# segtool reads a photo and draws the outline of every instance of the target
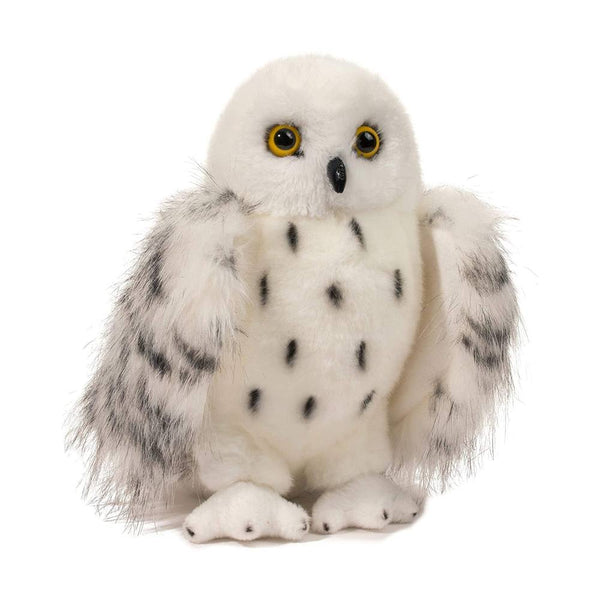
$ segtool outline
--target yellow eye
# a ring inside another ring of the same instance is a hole
[[[365,158],[371,158],[380,150],[380,137],[377,131],[368,125],[361,125],[356,132],[355,150],[358,155]]]
[[[285,157],[295,154],[299,149],[301,141],[301,137],[297,128],[292,125],[286,124],[280,124],[272,127],[269,131],[267,139],[267,146],[271,153],[279,157]]]

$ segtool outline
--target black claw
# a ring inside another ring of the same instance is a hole
[[[418,512],[415,512],[411,514],[413,515],[411,516],[416,517],[418,513]]]
[[[323,523],[323,528],[325,532],[329,532],[330,528],[328,524],[327,523]]]
[[[249,533],[253,532],[254,531],[252,526],[250,525],[249,524],[246,528],[246,532]]]
[[[384,520],[387,520],[389,516],[387,511],[384,508],[382,515]]]
[[[190,537],[194,537],[195,535],[195,533],[191,528],[187,527],[186,526],[186,530]]]
[[[308,529],[308,525],[307,521],[304,521],[303,525],[302,530],[305,531]]]

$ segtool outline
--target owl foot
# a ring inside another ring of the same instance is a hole
[[[237,482],[217,492],[196,508],[184,521],[184,532],[189,541],[197,544],[220,538],[228,538],[244,541],[248,541],[264,537],[275,537],[291,540],[299,540],[308,533],[310,520],[308,514],[299,506],[286,500],[271,489],[248,482]]]
[[[404,490],[393,483],[382,475],[373,474],[359,477],[335,489],[326,492],[318,499],[313,508],[312,515],[313,531],[324,534],[331,533],[350,527],[355,527],[365,529],[380,529],[391,523],[411,523],[419,513],[420,507],[416,500]]]

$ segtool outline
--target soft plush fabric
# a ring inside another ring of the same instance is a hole
[[[168,505],[178,484],[190,483],[207,499],[185,520],[184,533],[195,543],[223,536],[246,540],[268,535],[298,540],[309,531],[310,515],[288,499],[306,490],[321,495],[312,511],[314,531],[328,534],[345,527],[380,528],[391,522],[408,522],[418,515],[422,498],[414,486],[429,489],[471,468],[489,442],[498,409],[511,387],[511,354],[518,318],[515,294],[501,241],[499,214],[470,194],[452,189],[423,190],[414,139],[406,113],[381,79],[351,64],[321,56],[281,60],[266,66],[241,87],[223,113],[212,139],[204,184],[169,199],[147,239],[116,304],[96,370],[79,406],[70,440],[90,457],[88,487],[101,506],[135,522],[158,505]],[[287,124],[302,138],[297,150],[287,156],[274,154],[268,140],[274,126]],[[355,148],[360,127],[377,132],[379,147],[374,157],[366,158]]]

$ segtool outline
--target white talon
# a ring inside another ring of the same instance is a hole
[[[332,533],[348,527],[356,527],[364,529],[380,529],[391,523],[409,523],[417,516],[419,509],[417,502],[406,492],[388,479],[381,475],[366,475],[357,478],[335,489],[325,492],[314,505],[312,514],[313,530],[320,533]]]
[[[265,537],[276,537],[291,540],[299,540],[308,533],[310,520],[306,512],[299,506],[286,500],[271,489],[248,482],[239,482],[217,492],[196,508],[184,521],[184,533],[192,543],[201,543],[220,538],[228,538],[244,541]]]

